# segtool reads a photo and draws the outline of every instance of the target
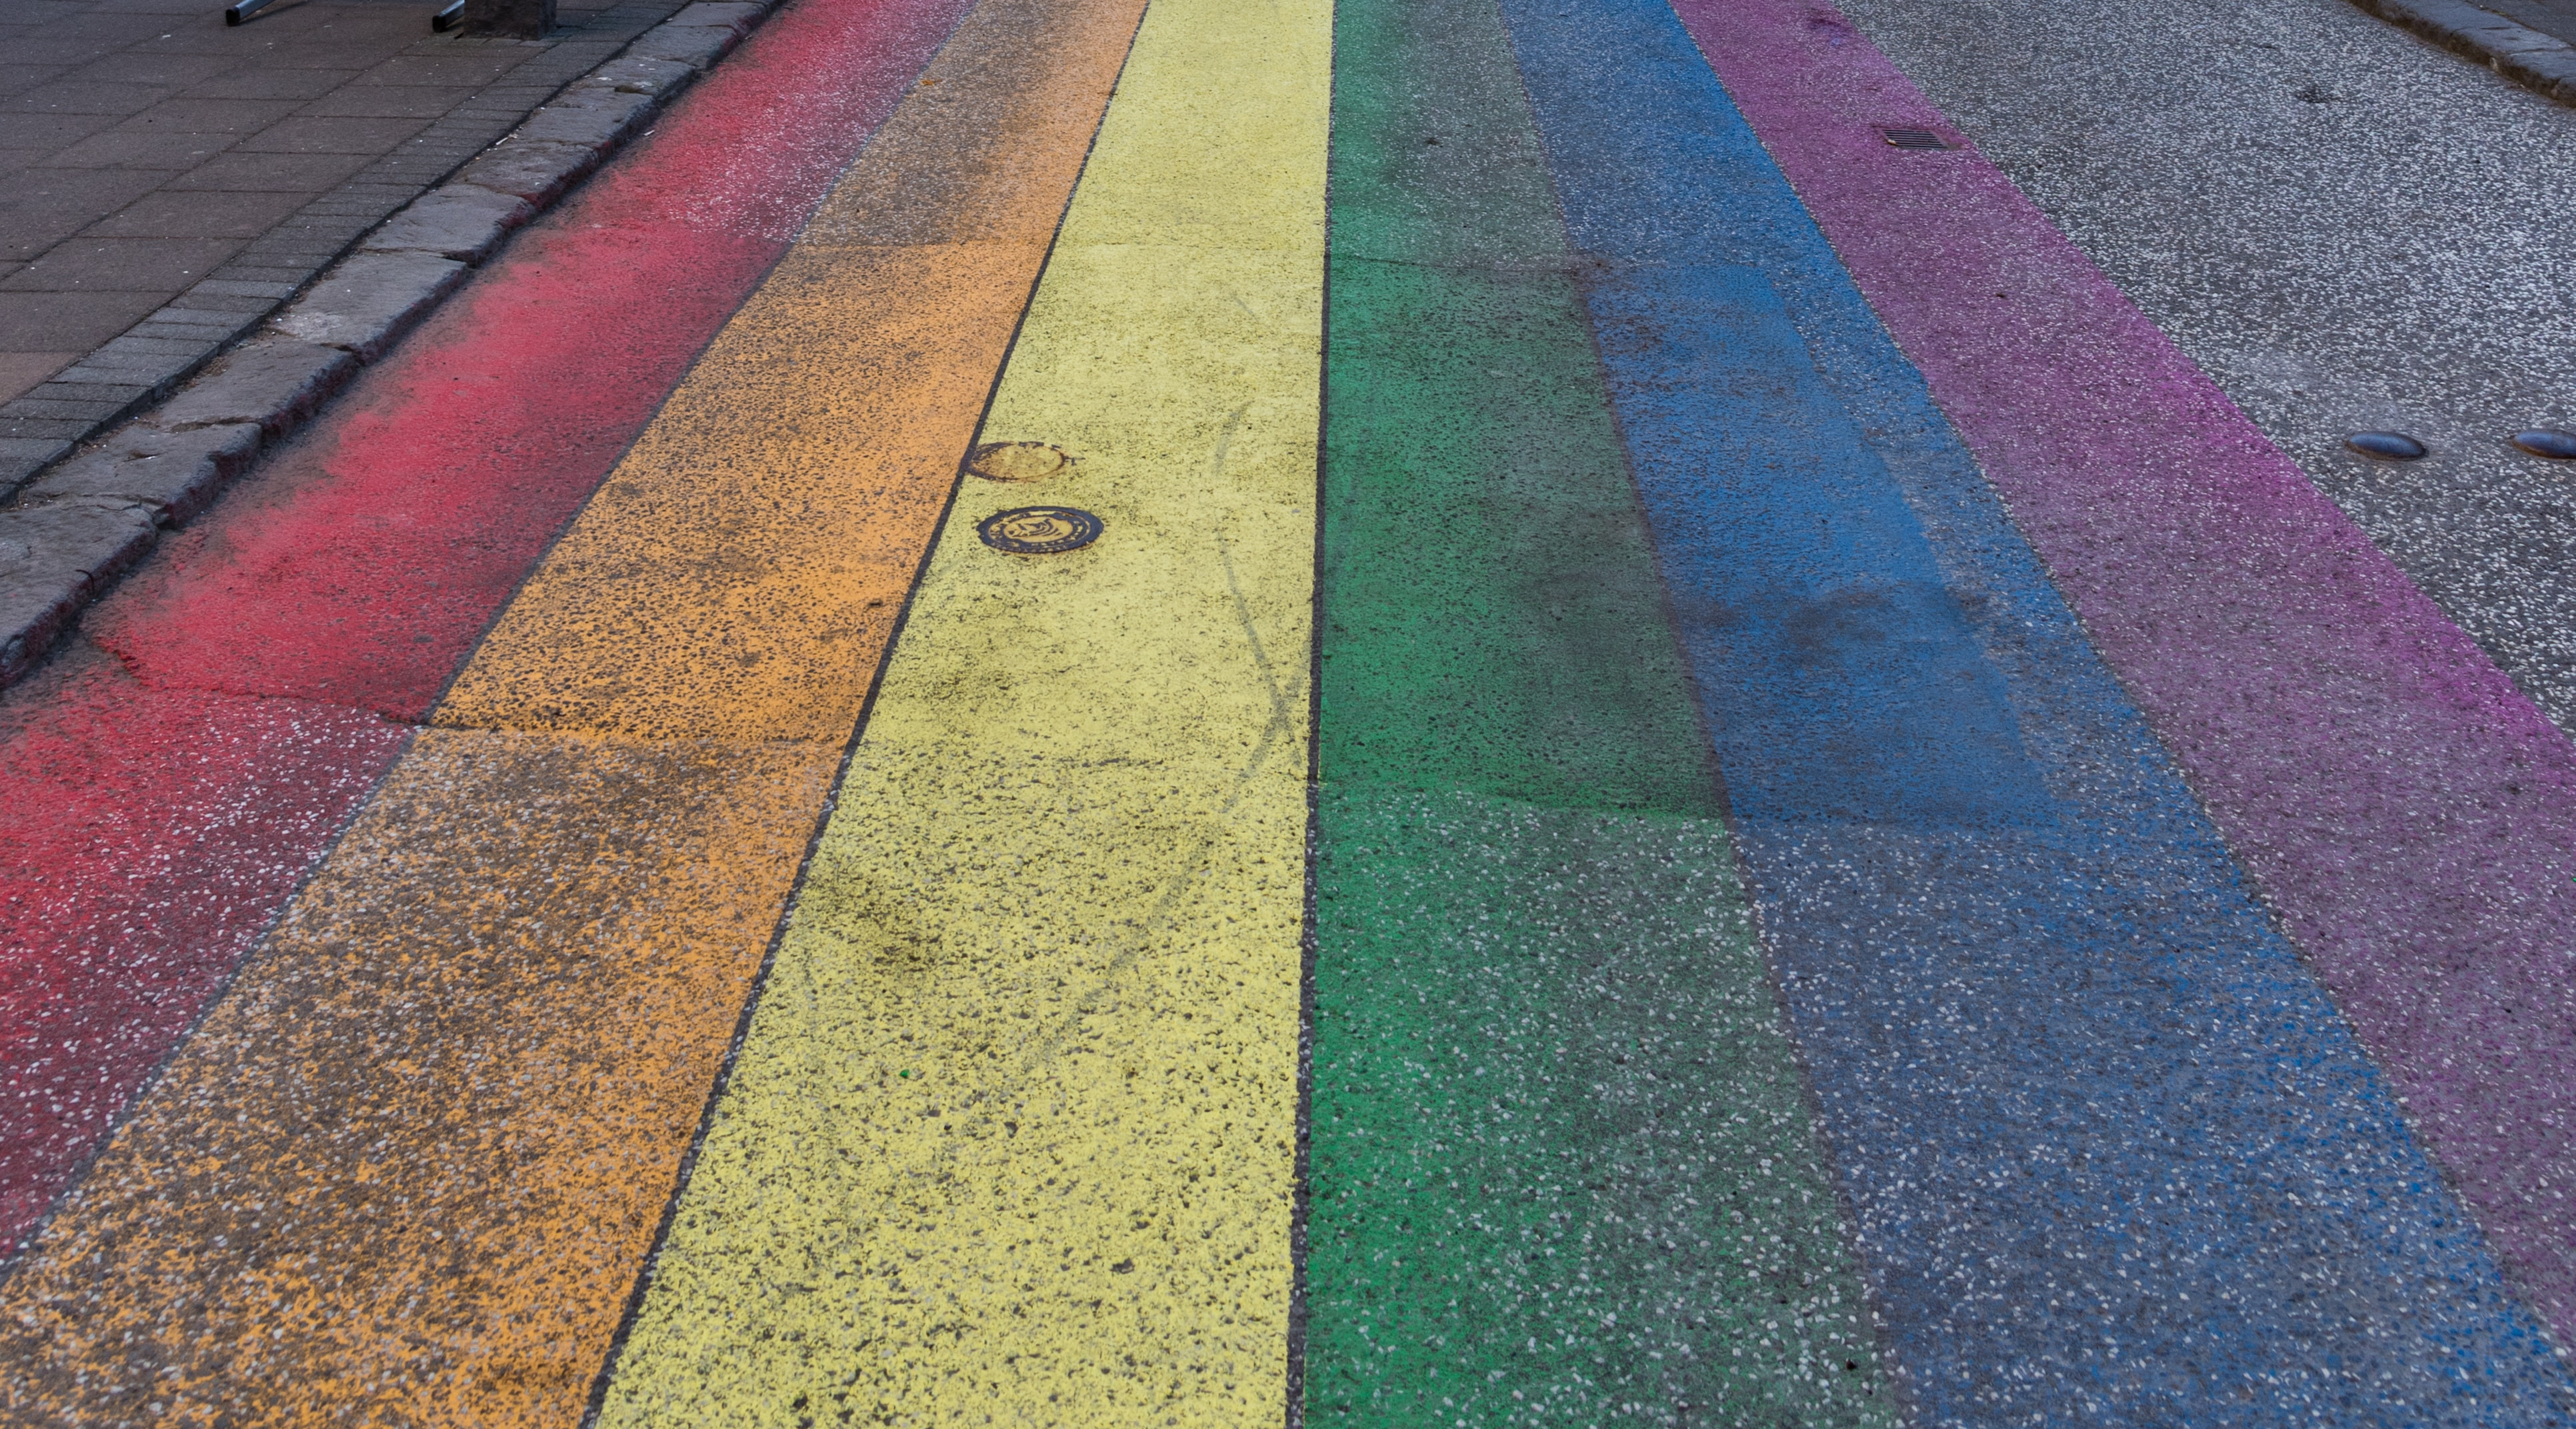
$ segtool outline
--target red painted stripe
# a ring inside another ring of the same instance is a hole
[[[76,647],[0,704],[0,1046],[0,1245],[15,1247],[272,918],[403,744],[404,722],[421,719],[525,574],[681,378],[689,363],[781,255],[795,230],[954,26],[966,0],[807,0],[781,13],[673,110],[657,131],[516,244],[326,417],[90,615],[88,636],[125,666]]]
[[[405,727],[348,708],[140,686],[99,652],[73,646],[7,704],[11,727],[0,733],[0,796],[10,811],[0,832],[0,1233],[11,1252],[152,1068],[181,1035],[406,740]]]

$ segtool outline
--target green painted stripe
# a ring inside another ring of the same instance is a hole
[[[1713,779],[1580,305],[1577,277],[1499,20],[1489,0],[1342,0],[1336,30],[1313,1077],[1305,1389],[1309,1418],[1383,1425],[1546,1422],[1882,1424],[1896,1419],[1722,825]]]

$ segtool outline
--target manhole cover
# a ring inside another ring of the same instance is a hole
[[[1087,546],[1101,535],[1105,526],[1097,515],[1073,508],[1031,507],[1001,511],[979,523],[978,534],[986,545],[1011,554],[1046,555],[1071,551]]]
[[[983,443],[974,449],[967,462],[967,470],[978,477],[1003,482],[1029,482],[1053,476],[1070,465],[1070,458],[1062,449],[1050,444],[1034,442]]]

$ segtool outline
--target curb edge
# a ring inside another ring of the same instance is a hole
[[[2454,53],[2477,62],[2510,81],[2558,103],[2576,106],[2576,46],[2460,0],[2351,0],[2357,8]]]
[[[87,431],[39,443],[50,450],[0,493],[0,690],[22,682],[77,625],[79,614],[147,553],[162,531],[182,527],[272,447],[315,418],[360,369],[377,364],[495,253],[510,234],[561,203],[775,12],[786,0],[696,0],[561,88],[510,132],[369,229],[285,303],[241,328],[195,372]],[[261,370],[288,349],[331,351],[331,381],[282,383]],[[368,272],[408,256],[452,271],[405,294],[379,293]],[[184,439],[212,422],[251,439],[226,441],[219,452]],[[103,541],[115,552],[109,561],[78,558]],[[125,530],[139,511],[152,516],[140,531]],[[199,408],[242,410],[189,416],[191,400]],[[522,179],[510,195],[495,175]]]

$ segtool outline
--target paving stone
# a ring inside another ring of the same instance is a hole
[[[148,386],[132,384],[106,384],[82,381],[66,381],[58,378],[44,383],[26,395],[46,395],[59,400],[82,400],[131,402],[148,396],[151,390]]]
[[[148,315],[145,322],[190,326],[221,327],[239,320],[245,310],[245,302],[255,308],[260,300],[223,299],[216,303],[192,301],[184,294],[177,299]]]
[[[135,130],[121,126],[101,132],[48,156],[47,168],[119,167],[133,169],[185,170],[229,147],[234,140],[229,135],[177,130]]]
[[[212,278],[200,282],[187,291],[192,296],[251,298],[281,300],[291,296],[295,290],[292,286],[273,283],[220,278]]]
[[[313,100],[326,95],[357,78],[362,69],[354,63],[347,67],[322,67],[242,71],[193,85],[190,94],[207,97]]]
[[[454,143],[424,146],[406,151],[403,157],[409,173],[414,167],[422,174],[425,185],[441,181],[488,146],[489,136],[478,134]]]
[[[473,102],[455,111],[450,118],[461,120],[470,115],[483,115],[506,110],[521,118],[553,96],[571,76],[567,75],[560,79],[549,77],[552,82],[509,88],[496,87],[482,91]]]
[[[0,511],[0,685],[15,681],[49,649],[94,594],[139,559],[156,538],[156,522],[151,508],[129,501],[74,500]]]
[[[65,400],[39,395],[45,390],[41,387],[10,401],[7,409],[12,417],[75,419],[91,424],[108,421],[123,414],[128,403],[85,400]]]
[[[81,383],[95,383],[159,388],[180,378],[212,355],[220,344],[206,343],[186,353],[160,357],[126,357],[94,355],[57,374],[56,380]]]
[[[352,256],[329,273],[307,296],[274,320],[275,330],[302,341],[345,349],[364,362],[373,362],[463,280],[468,264],[429,252],[370,252]]]
[[[4,498],[44,468],[72,451],[72,443],[60,440],[0,437],[0,498]]]
[[[590,145],[517,139],[505,142],[461,170],[457,180],[504,194],[515,195],[537,205],[547,205],[599,165],[601,152]]]
[[[353,181],[333,191],[332,198],[354,202],[365,201],[381,202],[397,206],[415,196],[416,190],[406,184]]]
[[[129,332],[101,346],[92,356],[91,361],[120,359],[130,357],[146,358],[190,355],[203,347],[199,341],[142,336]]]
[[[196,309],[174,309],[166,307],[147,316],[130,329],[127,335],[172,340],[201,335],[220,335],[238,327],[247,317],[245,313]],[[168,332],[148,331],[155,328],[173,330]]]
[[[172,292],[210,271],[243,245],[235,238],[196,239],[101,237],[84,234],[59,244],[7,280],[14,290]]]
[[[308,282],[322,264],[318,263],[303,266],[243,265],[237,268],[227,265],[226,276],[238,276],[245,280],[285,289],[281,296],[290,296]]]
[[[26,111],[69,114],[112,115],[120,118],[138,113],[175,95],[178,85],[149,86],[88,83],[72,78],[28,89],[13,97],[13,106]]]
[[[289,255],[285,254],[262,255],[251,270],[294,275],[294,286],[299,291],[320,271],[347,251],[351,244],[343,243],[327,248]]]
[[[402,197],[389,199],[373,196],[346,198],[335,195],[317,200],[305,206],[302,212],[321,217],[337,217],[341,216],[378,219],[398,209],[411,196],[407,189]]]
[[[206,342],[220,342],[228,340],[255,322],[257,318],[247,315],[226,315],[228,320],[221,323],[176,323],[150,319],[129,330],[130,334],[137,337]]]
[[[181,295],[171,303],[149,315],[147,321],[188,325],[219,326],[239,320],[245,313],[265,311],[274,306],[273,300],[240,298],[189,293]]]
[[[313,213],[303,210],[241,250],[244,258],[327,250],[347,242],[366,232],[375,220],[361,216]]]
[[[299,192],[318,196],[358,173],[367,163],[364,155],[321,152],[254,152],[228,151],[161,185],[172,190],[207,191],[246,190]]]
[[[93,448],[58,464],[25,489],[20,500],[30,503],[70,498],[102,498],[136,502],[150,508],[161,525],[176,526],[194,517],[254,460],[262,444],[261,428],[251,424],[226,424],[173,433],[138,423],[130,424]]]
[[[153,294],[132,292],[36,292],[0,291],[0,334],[6,334],[7,350],[80,353],[109,340],[149,313],[155,302]]]
[[[16,415],[14,402],[0,408],[0,437],[19,439],[77,441],[88,433],[92,424],[80,420]]]
[[[306,417],[355,373],[359,360],[343,349],[282,337],[249,342],[226,354],[214,371],[196,380],[148,416],[149,423],[170,430],[227,423],[255,422],[270,436],[280,435]]]
[[[469,126],[478,133],[505,131],[514,127],[547,98],[552,97],[559,85],[537,101],[524,105],[475,106],[460,109],[450,116],[450,121],[460,126]]]
[[[460,182],[423,196],[366,238],[360,246],[362,252],[424,252],[476,263],[488,255],[510,231],[525,222],[536,211],[526,199]]]
[[[273,232],[249,247],[224,266],[227,270],[242,267],[292,267],[314,262],[326,262],[367,227],[359,225],[346,234],[317,234],[299,227],[292,231]]]

